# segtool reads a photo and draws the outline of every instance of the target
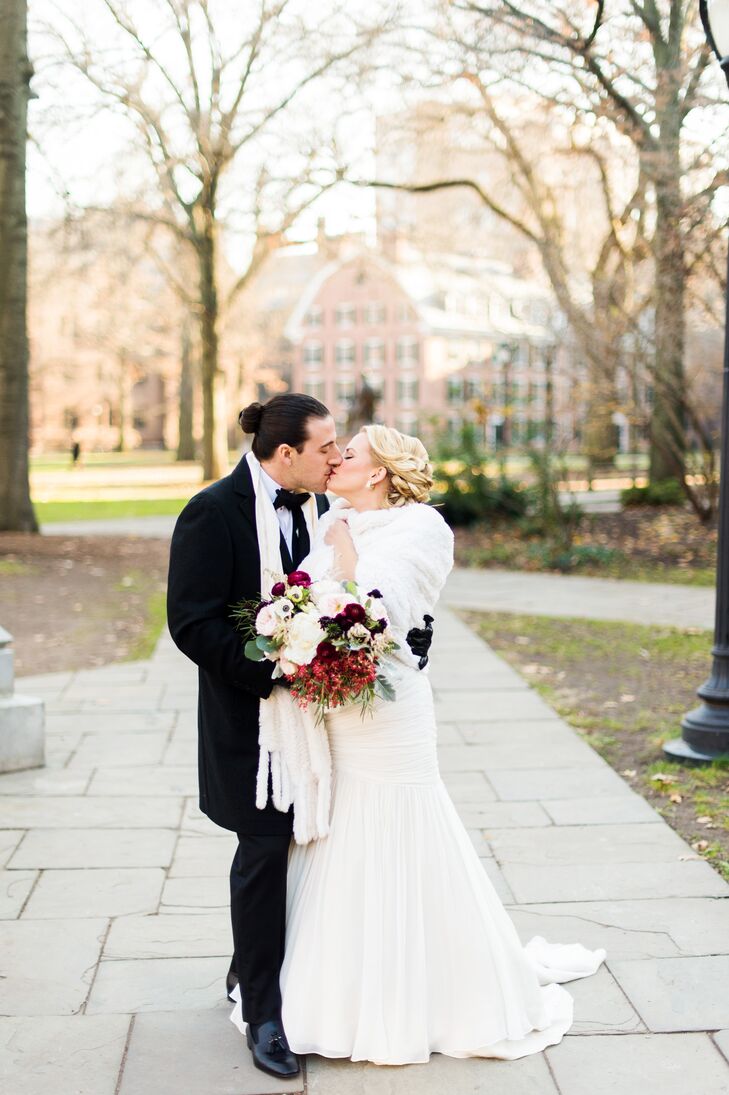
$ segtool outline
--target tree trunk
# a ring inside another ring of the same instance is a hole
[[[545,414],[544,433],[545,445],[548,451],[551,451],[554,439],[555,427],[554,392],[553,372],[554,360],[554,351],[549,347],[545,354],[544,370],[545,374],[545,383],[544,404]]]
[[[666,89],[659,88],[657,95],[660,104],[657,113],[661,136],[661,147],[655,158],[653,174],[656,191],[656,223],[653,247],[655,260],[655,357],[653,381],[654,401],[651,423],[650,480],[655,482],[674,477],[683,482],[685,474],[685,456],[686,450],[684,400],[685,293],[686,275],[684,248],[681,230],[682,203],[681,190],[681,166],[679,149],[680,127],[680,104],[672,90],[672,72],[668,70],[659,75]]]
[[[30,497],[28,456],[29,432],[29,401],[27,315],[27,225],[25,203],[25,173],[28,99],[31,71],[27,55],[27,0],[0,0],[0,408],[0,530],[39,531]]]
[[[584,449],[591,465],[604,465],[613,463],[617,452],[616,435],[613,416],[617,408],[616,376],[620,350],[610,345],[610,333],[606,331],[600,332],[598,327],[595,332],[595,337],[588,364],[587,407],[584,434]],[[595,354],[595,347],[601,347],[603,352]],[[600,315],[600,304],[597,309]]]
[[[118,355],[118,410],[119,420],[117,444],[115,451],[122,453],[128,451],[131,432],[133,426],[131,400],[130,370],[126,352],[123,348]]]
[[[194,396],[192,342],[191,338],[189,314],[186,313],[182,324],[178,412],[179,429],[176,461],[191,461],[195,459],[195,446],[193,428],[193,416]]]
[[[216,227],[214,209],[209,205],[203,212],[204,228],[198,242],[201,312],[200,326],[201,336],[201,367],[203,418],[203,480],[217,479],[228,473],[228,461],[225,377],[219,366],[218,323],[218,305],[216,275]]]

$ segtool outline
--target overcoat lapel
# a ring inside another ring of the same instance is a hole
[[[252,483],[250,468],[244,456],[236,466],[231,473],[231,480],[237,497],[239,509],[251,528],[257,540],[257,529],[255,515],[255,494]]]

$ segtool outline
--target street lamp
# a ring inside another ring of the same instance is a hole
[[[701,704],[685,716],[682,722],[682,737],[666,743],[662,749],[669,759],[685,763],[706,763],[721,757],[729,758],[729,280],[727,286],[721,429],[720,489],[719,495],[715,625],[711,676],[697,691]],[[729,0],[700,0],[700,15],[709,46],[717,56],[729,84]]]

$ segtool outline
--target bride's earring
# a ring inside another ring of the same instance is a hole
[[[366,488],[371,490],[374,489],[375,485],[370,479],[366,483]]]

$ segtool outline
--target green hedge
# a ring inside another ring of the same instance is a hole
[[[520,517],[526,512],[528,497],[527,492],[503,474],[493,478],[485,472],[489,455],[477,437],[473,425],[465,424],[457,438],[441,440],[433,454],[435,481],[431,499],[451,526],[467,526],[490,517]]]
[[[685,495],[681,484],[677,478],[672,478],[649,484],[643,487],[634,486],[621,491],[621,501],[624,506],[648,505],[657,506],[667,506],[680,505],[685,502]]]

